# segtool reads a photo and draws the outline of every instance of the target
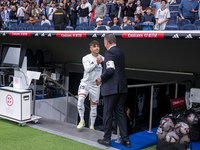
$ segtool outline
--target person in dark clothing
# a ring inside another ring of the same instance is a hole
[[[17,14],[16,6],[12,6],[12,10],[10,11],[9,16],[10,20],[17,20],[16,14]]]
[[[110,146],[111,144],[112,121],[112,115],[114,110],[117,125],[119,125],[120,132],[121,136],[122,139],[121,144],[127,147],[130,147],[130,141],[127,132],[127,122],[125,113],[124,108],[126,97],[126,96],[128,92],[127,84],[125,72],[125,57],[123,53],[116,45],[116,38],[114,34],[110,33],[111,34],[106,34],[104,38],[104,44],[107,50],[105,53],[105,57],[103,62],[102,60],[103,67],[103,71],[101,76],[97,78],[96,83],[96,85],[100,85],[102,81],[101,90],[101,95],[103,96],[104,104],[103,113],[104,135],[103,139],[98,139],[98,143],[106,146]],[[96,58],[99,59],[101,58]]]
[[[75,0],[71,0],[71,3],[69,7],[68,14],[69,12],[69,17],[71,22],[71,26],[75,29],[76,28],[77,16],[77,6],[78,6]]]
[[[68,2],[69,1],[65,0],[63,2],[64,6],[63,4],[63,10],[67,12],[68,12],[69,8]]]
[[[135,4],[135,0],[131,0],[127,3],[126,4],[125,10],[126,12],[126,16],[130,17],[134,17],[134,14],[136,10],[137,5]]]
[[[47,4],[45,3],[43,3],[43,6],[41,7],[43,7],[41,11],[41,13],[43,16],[44,14],[47,19],[48,19],[47,13],[48,15],[47,8]]]
[[[118,13],[119,7],[117,3],[117,0],[113,0],[113,2],[110,7],[109,16],[112,20],[113,18],[114,17],[118,15]]]
[[[0,14],[0,30],[2,30],[3,24],[3,20]]]
[[[121,18],[119,17],[123,18],[125,15],[125,9],[126,5],[125,7],[125,1],[123,0],[119,0],[119,4],[117,5],[119,5],[118,18]]]
[[[136,29],[134,30],[142,30],[141,17],[141,15],[140,14],[136,14],[134,18],[135,18],[134,22],[132,22],[132,26]]]
[[[66,26],[67,24],[68,26],[69,21],[69,17],[68,13],[66,13],[63,9],[63,3],[60,3],[59,8],[54,12],[53,17],[54,29],[57,30],[64,30]]]
[[[112,22],[108,21],[108,25],[109,27],[116,26],[120,26],[120,23],[118,17],[114,17],[112,20]]]
[[[153,14],[151,12],[151,8],[149,7],[147,7],[146,10],[147,13],[143,16],[141,22],[144,22],[148,25],[152,24],[151,23],[152,21],[154,25],[155,23],[155,18]]]
[[[142,9],[145,13],[147,7],[151,6],[150,5],[150,0],[142,0],[141,3]]]
[[[131,108],[127,107],[125,109],[127,120],[127,129],[128,135],[134,134],[133,133],[133,120],[130,115],[131,110],[129,109]]]

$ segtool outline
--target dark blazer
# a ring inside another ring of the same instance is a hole
[[[71,7],[72,4],[70,4],[70,6],[68,8],[68,13],[71,19],[72,18],[77,19],[77,14],[78,10],[77,12],[77,6],[78,6],[76,2],[75,4],[73,4],[74,11],[71,10],[72,5]],[[71,13],[70,14],[70,12],[71,12]]]
[[[103,62],[103,72],[101,76],[102,83],[101,88],[101,94],[102,96],[106,96],[116,94],[120,94],[127,93],[128,91],[127,86],[127,82],[125,72],[125,57],[122,51],[116,46],[115,46],[113,47],[112,47],[108,50],[105,53],[105,58]],[[108,62],[113,60],[115,68],[111,68],[109,63]]]

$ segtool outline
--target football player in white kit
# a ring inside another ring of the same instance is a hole
[[[170,19],[170,11],[169,9],[165,7],[167,3],[167,1],[165,0],[161,0],[161,4],[162,8],[158,9],[157,12],[156,17],[155,15],[156,21],[155,30],[165,30],[165,28],[169,19]]]
[[[84,116],[85,108],[84,103],[85,99],[89,94],[90,106],[91,107],[90,114],[90,118],[91,122],[90,125],[90,129],[94,129],[94,124],[96,119],[97,113],[97,104],[99,100],[100,92],[100,86],[97,86],[96,84],[96,80],[102,73],[102,67],[101,62],[103,61],[104,57],[99,54],[100,49],[99,42],[95,40],[89,44],[91,53],[83,57],[82,61],[84,68],[84,73],[83,77],[79,86],[78,93],[78,103],[77,105],[80,118],[80,121],[77,127],[77,129],[82,129],[85,125]]]

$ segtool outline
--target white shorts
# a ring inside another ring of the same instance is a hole
[[[79,86],[78,93],[78,94],[82,94],[81,93],[86,95],[87,97],[89,93],[89,99],[91,99],[94,103],[98,103],[99,102],[100,90],[100,86],[95,86],[95,87],[90,85],[83,82],[81,82]]]

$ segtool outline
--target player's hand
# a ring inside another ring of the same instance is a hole
[[[101,80],[99,76],[96,80],[96,84],[98,87],[101,83]]]
[[[102,63],[103,61],[102,57],[101,56],[96,58],[98,59],[96,60],[98,65]]]

